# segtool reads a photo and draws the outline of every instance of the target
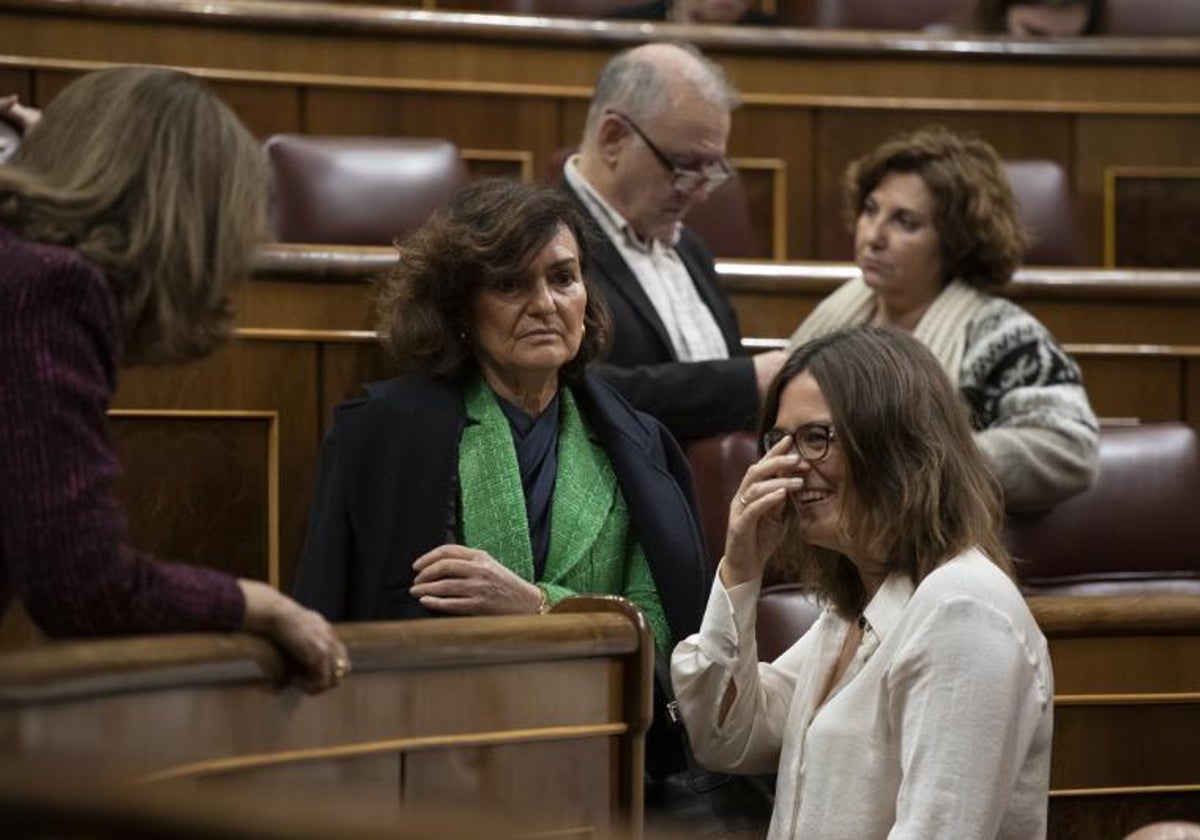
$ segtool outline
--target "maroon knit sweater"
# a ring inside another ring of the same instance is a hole
[[[235,629],[242,624],[245,603],[235,579],[223,573],[190,565],[159,562],[126,546],[124,515],[114,496],[114,481],[119,469],[106,416],[116,384],[121,348],[122,327],[116,299],[103,273],[71,249],[27,242],[0,224],[0,615],[16,596],[42,630],[51,635],[88,635]]]

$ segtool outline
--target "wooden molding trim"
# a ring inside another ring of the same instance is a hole
[[[277,411],[262,410],[128,409],[110,409],[107,414],[113,418],[150,419],[258,420],[267,422],[267,513],[268,583],[277,589],[281,587],[280,542],[279,434],[279,415]]]
[[[1200,116],[1200,102],[1052,100],[1036,99],[992,99],[794,94],[745,91],[741,96],[745,108],[774,108],[853,111],[933,111],[967,113],[1039,113],[1086,116]],[[462,94],[483,94],[495,96],[581,100],[591,99],[591,86],[531,83],[428,79],[399,79],[395,77],[244,70],[181,66],[181,70],[212,81],[231,83],[291,85],[304,88],[351,88],[359,90]],[[119,65],[114,62],[0,55],[0,68],[6,69],[60,72],[84,72]]]
[[[1152,635],[1168,632],[1200,633],[1200,599],[1182,595],[1159,595],[1155,596],[1118,596],[1106,597],[1034,596],[1027,599],[1028,605],[1044,634],[1052,641],[1056,638],[1069,637],[1103,636],[1117,634],[1125,636]]]
[[[1120,796],[1137,795],[1157,795],[1166,794],[1200,792],[1200,784],[1186,784],[1180,785],[1141,786],[1069,789],[1050,789],[1049,794],[1050,798],[1084,797]]]
[[[1200,167],[1190,166],[1169,166],[1120,165],[1105,167],[1103,181],[1104,186],[1103,203],[1103,239],[1104,266],[1115,269],[1117,265],[1116,243],[1117,181],[1123,178],[1161,178],[1200,179]]]
[[[517,163],[519,167],[521,181],[525,183],[531,183],[535,180],[534,175],[534,157],[533,152],[522,150],[460,149],[460,156],[467,161],[474,160],[488,162]]]
[[[1165,705],[1187,705],[1200,704],[1200,692],[1174,692],[1168,693],[1088,694],[1054,695],[1054,706],[1063,706],[1086,707],[1090,706]]]
[[[689,40],[710,51],[742,53],[776,53],[910,56],[916,59],[996,59],[1062,61],[1133,59],[1148,63],[1191,61],[1196,58],[1195,38],[1166,39],[1117,37],[1074,39],[1065,42],[1048,39],[1006,39],[987,37],[946,37],[912,32],[831,30],[781,27],[691,26],[666,23],[587,20],[326,3],[255,0],[228,0],[218,6],[204,0],[6,0],[5,7],[37,14],[66,15],[82,18],[125,18],[178,21],[201,25],[219,23],[235,29],[256,26],[341,32],[401,33],[414,37],[453,37],[507,41],[579,43],[608,48],[654,40]]]
[[[272,753],[254,754],[195,762],[162,770],[134,779],[134,783],[147,784],[187,778],[198,778],[240,771],[259,769],[319,760],[354,758],[381,754],[414,752],[441,749],[482,747],[512,744],[614,737],[628,734],[631,728],[625,723],[600,724],[476,732],[462,734],[417,736],[324,747],[289,750]]]
[[[766,171],[771,173],[772,215],[772,260],[778,262],[787,260],[787,240],[790,227],[787,191],[787,161],[780,158],[735,157],[730,161],[737,170],[758,171]]]

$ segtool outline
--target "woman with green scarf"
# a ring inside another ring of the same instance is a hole
[[[612,329],[604,303],[589,291],[583,272],[588,253],[586,223],[571,201],[556,190],[490,179],[466,187],[403,245],[401,261],[384,280],[378,302],[379,330],[401,377],[368,386],[366,397],[339,407],[334,427],[324,443],[317,493],[295,587],[296,597],[332,620],[380,620],[441,615],[534,614],[575,593],[623,595],[642,608],[661,654],[698,627],[710,581],[688,467],[676,443],[656,420],[634,410],[612,389],[585,369],[605,348]]]

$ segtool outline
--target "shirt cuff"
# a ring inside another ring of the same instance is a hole
[[[757,598],[761,589],[761,579],[743,582],[727,590],[718,575],[714,580],[699,633],[699,645],[704,654],[713,662],[724,667],[730,667],[737,661],[739,649],[744,645],[747,649],[754,644],[754,629],[756,617]]]

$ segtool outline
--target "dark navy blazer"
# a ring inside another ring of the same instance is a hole
[[[455,385],[415,376],[368,385],[368,396],[338,407],[334,426],[324,442],[315,501],[310,512],[307,536],[293,587],[296,598],[333,621],[401,619],[433,615],[407,592],[413,580],[412,562],[448,540],[455,496],[459,442],[464,421],[462,391]],[[608,455],[629,511],[632,530],[645,551],[674,642],[698,630],[711,581],[689,467],[677,444],[656,420],[632,409],[611,386],[591,374],[572,387],[583,415]]]
[[[591,240],[592,245],[585,270],[590,288],[600,293],[613,315],[614,335],[610,352],[596,371],[613,385],[634,407],[657,418],[680,440],[755,428],[758,419],[759,397],[753,363],[741,348],[741,335],[735,310],[721,288],[712,255],[695,234],[685,227],[675,248],[705,305],[711,312],[726,342],[730,359],[695,362],[679,362],[666,328],[638,280],[609,238],[597,230]],[[565,181],[561,185],[590,219],[588,209]]]

